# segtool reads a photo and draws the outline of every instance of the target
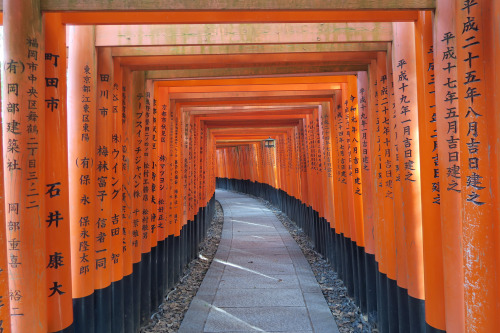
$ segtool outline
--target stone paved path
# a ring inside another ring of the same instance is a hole
[[[258,201],[245,195],[221,190],[216,190],[216,198],[222,205],[224,212],[224,224],[221,239],[216,256],[186,314],[179,331],[188,333],[203,332],[325,332],[337,333],[338,329],[311,269],[306,259],[297,244],[273,213]]]

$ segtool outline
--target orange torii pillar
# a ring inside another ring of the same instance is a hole
[[[419,115],[420,165],[422,212],[422,225],[424,260],[424,265],[426,324],[429,330],[445,330],[444,301],[443,258],[441,230],[439,171],[437,139],[435,91],[434,80],[434,70],[432,16],[432,12],[420,12],[418,21],[415,25],[416,36],[418,99]]]
[[[463,121],[459,118],[458,105],[458,88],[457,73],[455,13],[455,7],[457,3],[455,0],[441,0],[437,4],[434,33],[434,60],[435,82],[436,116],[439,174],[440,204],[440,211],[442,232],[442,244],[445,312],[446,328],[449,332],[460,332],[465,331],[464,282],[464,271],[462,255],[462,222],[461,205],[460,144],[459,122]]]
[[[344,240],[345,212],[347,208],[345,204],[345,154],[343,148],[343,144],[344,140],[343,135],[343,119],[341,109],[342,100],[341,91],[336,91],[334,98],[334,103],[332,119],[333,125],[332,138],[334,149],[333,161],[335,161],[334,166],[334,187],[335,195],[338,199],[334,201],[336,216],[335,226],[336,238],[335,242],[336,254],[336,269],[339,275],[343,279],[345,279],[345,256],[343,244]],[[301,178],[301,182],[307,180]]]
[[[132,211],[134,187],[133,189],[133,179],[135,167],[134,162],[134,123],[132,107],[133,103],[133,87],[132,74],[129,68],[122,68],[122,137],[121,141],[122,153],[122,203],[123,259],[124,303],[130,306],[124,306],[124,326],[127,333],[134,333],[134,302],[135,288],[134,282],[137,271],[134,272],[133,249],[133,215]]]
[[[46,278],[46,243],[45,234],[47,226],[45,214],[45,126],[44,97],[45,93],[44,40],[42,32],[42,18],[38,1],[30,0],[14,1],[4,1],[4,50],[2,103],[4,168],[5,203],[7,226],[7,253],[11,323],[12,332],[47,332],[47,298],[52,292],[51,288],[57,292],[63,292],[71,288],[67,284],[62,290],[60,282],[48,288]],[[51,227],[56,228],[55,220]]]
[[[398,318],[399,330],[405,332],[410,330],[409,325],[409,314],[407,272],[406,239],[405,233],[403,205],[401,179],[401,172],[404,168],[402,161],[402,157],[400,148],[402,144],[400,131],[401,125],[398,120],[396,114],[398,112],[395,101],[393,73],[393,60],[391,55],[386,57],[387,65],[387,83],[389,102],[389,116],[391,148],[391,157],[393,185],[394,218],[396,246],[396,267]],[[387,54],[392,55],[392,43],[388,47]]]
[[[372,184],[373,208],[373,226],[375,270],[375,281],[376,289],[375,294],[376,298],[375,311],[369,314],[369,320],[377,321],[379,326],[388,326],[386,321],[382,322],[379,318],[386,318],[385,311],[386,311],[385,304],[387,303],[382,301],[381,297],[386,294],[381,292],[380,287],[380,279],[381,271],[385,271],[384,252],[382,251],[381,234],[381,225],[379,215],[384,211],[380,211],[381,201],[381,188],[383,185],[381,180],[382,174],[382,155],[379,120],[378,99],[378,92],[377,88],[378,84],[377,65],[377,60],[372,60],[369,66],[368,72],[369,88],[369,104],[372,111],[369,115],[368,120],[368,130],[369,146],[371,151],[370,160],[372,168],[371,173],[373,185]],[[384,303],[384,307],[381,306]]]
[[[368,314],[369,317],[373,317],[376,311],[376,292],[375,249],[374,226],[374,185],[371,158],[371,140],[370,133],[373,129],[369,126],[374,110],[371,104],[370,98],[367,72],[357,72],[357,79],[358,94],[359,130],[360,160],[361,175],[363,180],[363,191],[362,195],[363,203],[364,239],[365,243],[364,264],[364,274],[363,278],[365,284],[366,302],[361,304],[361,308],[363,312]]]
[[[159,237],[162,233],[165,241],[165,283],[166,289],[170,289],[173,285],[173,279],[172,258],[173,231],[172,220],[168,218],[167,203],[170,201],[168,196],[170,189],[170,185],[168,181],[170,167],[169,166],[169,139],[170,141],[168,100],[167,88],[159,88],[158,91],[158,134],[159,138],[158,147],[158,218]]]
[[[0,331],[7,333],[11,333],[10,305],[9,296],[8,261],[7,256],[7,246],[8,242],[7,233],[6,215],[4,195],[4,172],[3,163],[4,159],[3,150],[3,144],[0,153],[0,162],[2,166],[0,170],[0,238]],[[0,131],[0,138],[3,138],[3,131]],[[4,114],[1,118],[5,119]],[[2,90],[2,95],[4,94]]]
[[[111,316],[111,237],[119,237],[119,229],[112,227],[112,212],[111,151],[113,124],[112,110],[113,106],[112,98],[113,74],[113,64],[110,48],[97,48],[97,89],[96,118],[95,171],[95,180],[88,180],[96,183],[94,196],[96,216],[95,227],[95,290],[94,294],[95,326],[97,332],[106,331],[110,332],[112,327]]]
[[[343,153],[341,160],[342,171],[343,199],[344,239],[343,237],[344,260],[345,263],[344,278],[348,292],[353,297],[357,291],[357,284],[354,273],[353,244],[356,240],[355,226],[354,207],[354,200],[352,182],[352,175],[350,141],[350,122],[348,101],[349,97],[347,88],[348,88],[347,82],[342,84],[341,107],[339,110],[340,118],[343,122],[339,128],[340,140],[340,148]]]
[[[168,158],[169,166],[169,171],[168,181],[169,193],[168,220],[171,221],[173,238],[172,241],[172,248],[170,252],[169,259],[171,263],[172,279],[173,283],[177,282],[180,277],[180,231],[181,225],[180,202],[181,198],[180,191],[181,168],[179,156],[180,148],[180,131],[181,131],[176,110],[176,103],[172,102],[169,102],[168,107],[170,108],[169,113],[169,149],[169,154]]]
[[[181,170],[179,180],[179,187],[182,194],[179,198],[180,238],[181,245],[180,250],[181,259],[180,264],[180,273],[182,273],[189,260],[188,258],[189,254],[189,247],[188,240],[190,221],[190,202],[193,200],[190,192],[191,180],[191,163],[188,162],[189,158],[191,130],[190,128],[189,115],[182,111],[182,107],[178,103],[176,110],[181,131],[179,137],[180,146],[178,163],[180,164]]]
[[[486,39],[488,46],[485,51],[485,58],[489,67],[485,74],[486,79],[491,89],[487,89],[487,96],[490,101],[487,109],[488,125],[489,127],[488,132],[491,151],[500,152],[500,142],[498,133],[500,133],[500,31],[498,28],[500,25],[500,2],[496,1],[490,1],[485,3],[485,10],[482,12],[486,13],[484,24],[487,32]],[[499,220],[500,214],[500,181],[499,177],[493,177],[492,182],[492,188],[494,199],[494,204],[496,217],[495,219],[496,223],[494,227],[497,231],[500,226]],[[496,232],[496,237],[494,241],[496,248],[497,287],[500,280],[498,275],[500,271],[500,232]],[[495,154],[490,160],[492,170],[498,170],[500,163],[500,154]],[[496,287],[496,296],[498,300],[500,297],[500,288]],[[500,302],[497,301],[497,308],[496,312],[500,314]]]
[[[332,157],[331,126],[331,109],[333,105],[332,101],[328,103],[322,103],[319,110],[320,114],[320,141],[323,169],[323,184],[325,184],[324,197],[324,201],[325,216],[323,220],[324,225],[322,230],[326,244],[325,254],[332,265],[334,262],[334,223],[335,219],[334,204],[333,174]],[[292,129],[289,134],[290,138],[288,145],[290,150],[290,176],[293,186],[289,195],[296,197],[295,191],[296,187],[294,175],[296,171],[296,163],[294,153],[295,144],[294,141],[294,133]],[[289,216],[296,220],[292,211],[287,216]],[[290,208],[293,209],[293,204]]]
[[[490,117],[495,113],[489,110],[496,108],[491,91],[493,87],[492,82],[487,82],[487,72],[491,71],[490,63],[486,62],[491,44],[490,36],[497,27],[488,26],[488,4],[492,1],[466,1],[457,3],[455,10],[457,74],[459,123],[461,175],[461,203],[463,243],[465,314],[465,327],[467,331],[484,332],[494,332],[500,325],[500,317],[497,311],[498,267],[495,267],[496,249],[494,233],[498,233],[498,220],[497,211],[494,207],[493,187],[494,183],[492,179],[498,177],[498,170],[491,170],[490,160],[496,159],[492,155],[490,136],[494,142],[498,140],[498,133],[491,133]]]
[[[45,193],[46,207],[45,217],[58,212],[63,219],[56,229],[47,226],[46,238],[47,242],[47,285],[52,288],[55,282],[67,287],[64,293],[56,293],[49,297],[47,302],[48,310],[48,332],[58,332],[71,329],[73,317],[71,277],[70,225],[68,175],[68,147],[66,101],[66,26],[61,23],[61,14],[52,14],[44,13],[45,41],[45,78],[46,154],[51,157],[45,160],[46,189]]]
[[[179,134],[180,130],[176,110],[176,102],[169,102],[168,107],[170,108],[169,113],[169,134],[168,138],[169,142],[169,154],[168,158],[169,166],[168,184],[169,192],[168,220],[171,221],[173,239],[172,240],[172,248],[170,252],[169,259],[171,263],[172,283],[176,283],[180,275],[180,236],[179,197],[179,190],[180,168],[179,161],[177,157],[179,152]]]
[[[154,86],[153,81],[147,80],[144,87],[145,91],[144,108],[144,147],[143,188],[144,215],[143,219],[147,219],[148,223],[148,229],[143,224],[143,233],[148,232],[148,241],[143,243],[143,253],[147,253],[150,258],[148,262],[151,267],[145,271],[149,276],[147,279],[149,286],[143,283],[144,287],[149,289],[147,298],[141,296],[144,301],[148,303],[142,310],[145,317],[144,319],[147,323],[152,309],[157,307],[155,298],[157,286],[156,285],[156,254],[157,239],[156,212],[155,210],[156,206],[152,201],[152,181],[151,176],[153,172],[152,158],[153,154],[152,144],[153,136],[153,108]]]
[[[5,202],[2,189],[2,195],[0,197],[0,268],[0,331],[7,333],[11,333],[10,313],[9,290],[8,271],[7,248],[7,235],[6,233],[7,229],[5,217]],[[3,168],[0,168],[0,189],[4,188]],[[0,164],[3,166],[3,145],[0,151]],[[0,130],[0,139],[2,135]]]
[[[134,279],[133,283],[134,301],[134,329],[138,330],[144,317],[143,309],[146,305],[146,301],[143,298],[142,292],[150,291],[149,286],[143,286],[149,282],[141,280],[143,276],[150,267],[150,258],[146,249],[149,244],[149,239],[148,235],[149,223],[148,219],[144,216],[143,183],[144,151],[144,145],[145,137],[144,133],[145,121],[144,123],[145,97],[144,89],[145,81],[145,77],[143,72],[132,72],[132,84],[133,88],[130,93],[132,94],[132,117],[133,121],[132,138],[132,167],[132,242],[133,264]],[[146,243],[143,247],[143,242]],[[143,266],[146,266],[143,271]]]
[[[399,311],[405,311],[405,308],[400,310],[398,305],[397,274],[396,228],[395,219],[396,211],[402,208],[394,205],[394,179],[392,169],[392,159],[391,155],[392,151],[391,130],[390,126],[391,110],[388,70],[387,65],[387,54],[384,52],[379,52],[377,58],[377,78],[378,104],[381,156],[381,162],[380,170],[382,183],[380,189],[380,194],[383,199],[383,206],[379,212],[382,219],[383,251],[385,251],[386,276],[382,276],[387,286],[381,286],[387,289],[387,308],[388,330],[394,331],[399,329]]]
[[[377,315],[379,327],[382,331],[389,330],[389,324],[395,322],[394,314],[395,308],[389,298],[393,293],[388,292],[388,287],[393,285],[388,281],[394,278],[394,266],[392,263],[390,255],[393,251],[387,250],[393,247],[393,238],[390,233],[391,227],[393,223],[393,208],[391,204],[392,194],[392,186],[389,180],[393,175],[387,172],[390,169],[388,149],[391,146],[387,136],[390,133],[388,123],[389,117],[387,116],[389,103],[389,97],[387,83],[387,73],[385,61],[385,53],[379,52],[377,56],[377,60],[372,62],[370,70],[370,78],[374,91],[374,113],[373,126],[374,130],[372,134],[374,148],[373,163],[375,167],[375,186],[374,190],[375,202],[375,219],[376,259],[378,266],[377,271]],[[389,311],[393,315],[390,319]]]
[[[409,308],[411,332],[420,332],[425,329],[424,278],[422,232],[422,217],[420,167],[420,151],[419,146],[417,80],[416,67],[415,36],[414,23],[393,23],[394,44],[393,55],[393,74],[397,121],[401,124],[400,132],[402,143],[401,148],[403,169],[401,169],[402,195],[404,204],[403,209],[407,250]]]
[[[193,158],[192,154],[193,140],[193,134],[192,121],[190,115],[186,112],[182,112],[180,108],[181,113],[183,133],[182,140],[183,145],[182,154],[182,164],[184,167],[182,186],[184,190],[185,195],[183,198],[184,215],[181,233],[181,239],[183,246],[183,257],[182,270],[190,260],[192,250],[191,236],[193,220],[192,219],[193,204],[194,200],[193,193],[193,186],[195,185],[193,171]]]
[[[80,332],[94,332],[94,286],[95,262],[94,243],[96,235],[94,229],[96,218],[95,210],[96,198],[95,158],[96,128],[96,79],[95,28],[91,26],[75,26],[70,28],[69,43],[68,78],[68,149],[70,221],[72,281],[74,317],[74,330]]]
[[[125,330],[124,323],[124,297],[125,290],[129,291],[131,289],[124,289],[124,232],[122,211],[124,194],[123,187],[123,133],[122,121],[123,115],[123,72],[119,61],[115,57],[113,64],[112,110],[110,115],[112,120],[111,145],[110,149],[111,193],[111,245],[110,249],[111,281],[111,287],[112,311],[111,315],[112,329],[113,333],[123,332]]]
[[[359,306],[366,301],[365,294],[366,290],[364,281],[365,279],[364,260],[365,244],[364,237],[363,200],[362,196],[364,192],[361,172],[362,168],[360,138],[360,121],[358,105],[359,103],[358,97],[357,78],[354,76],[348,76],[348,106],[350,119],[350,123],[349,133],[352,176],[353,197],[354,209],[356,241],[353,248],[354,265],[354,274],[358,277],[354,279],[357,281],[358,295],[357,301]]]
[[[329,106],[325,103],[318,105],[317,117],[316,134],[317,155],[319,162],[319,175],[324,185],[319,198],[321,205],[319,217],[319,227],[318,231],[321,242],[321,252],[324,257],[328,257],[330,249],[330,241],[329,234],[330,228],[328,220],[330,220],[330,210],[332,202],[329,195],[331,190],[329,185],[326,158],[326,145],[324,131],[323,116],[323,107],[327,110],[329,110]],[[290,196],[293,192],[290,181],[291,177],[291,151],[290,130],[287,130],[286,139],[287,148],[285,157],[287,161],[287,168],[286,168],[288,183],[287,194]]]
[[[163,299],[164,293],[166,291],[165,280],[165,262],[164,231],[164,224],[160,226],[160,222],[158,218],[159,205],[158,204],[158,186],[159,182],[158,175],[159,159],[158,134],[158,121],[157,94],[153,81],[148,81],[147,86],[148,93],[150,94],[150,105],[151,119],[150,124],[151,128],[150,143],[151,154],[150,159],[151,166],[150,175],[150,192],[151,212],[152,248],[152,252],[153,271],[151,291],[152,293],[152,309],[156,309]]]
[[[4,197],[2,194],[0,197],[0,266],[0,331],[7,333],[11,333],[10,312],[9,292],[8,271],[7,248],[7,238],[6,231],[7,229],[5,217],[5,204]],[[3,167],[0,171],[0,189],[4,189]],[[3,147],[0,153],[0,162],[3,166]],[[2,135],[0,130],[0,139]]]

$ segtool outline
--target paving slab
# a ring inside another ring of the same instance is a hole
[[[258,201],[248,196],[228,191],[216,190],[216,198],[222,205],[224,212],[224,224],[218,251],[205,277],[182,322],[179,332],[184,333],[209,332],[279,332],[296,333],[320,332],[337,333],[339,331],[312,271],[300,248],[273,213]]]

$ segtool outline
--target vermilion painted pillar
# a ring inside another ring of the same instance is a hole
[[[461,207],[461,187],[460,140],[459,125],[461,121],[458,110],[458,93],[456,45],[455,11],[456,1],[452,0],[441,0],[437,4],[434,26],[434,60],[437,138],[438,146],[440,200],[441,215],[442,241],[444,292],[446,328],[451,332],[458,332],[465,331],[464,282],[464,272],[462,252],[462,212],[456,207]]]
[[[4,190],[4,170],[2,166],[0,169],[0,222],[0,293],[0,331],[7,333],[13,332],[11,331],[10,311],[8,270],[7,245],[7,229],[5,209]],[[3,167],[3,145],[2,147],[0,157],[0,162]],[[0,139],[3,135],[0,130]]]
[[[158,202],[158,189],[159,181],[158,177],[159,165],[158,157],[159,158],[158,116],[157,89],[151,80],[150,94],[151,104],[151,155],[150,159],[151,163],[150,182],[151,192],[150,190],[151,214],[152,246],[156,249],[156,259],[152,259],[154,276],[152,278],[152,293],[156,294],[152,297],[152,309],[156,308],[162,301],[166,286],[164,285],[165,279],[165,263],[164,232],[164,224],[160,229],[160,222],[158,219],[158,211],[159,207]]]
[[[378,52],[377,57],[376,77],[377,81],[378,123],[377,122],[378,150],[377,150],[379,161],[377,178],[379,182],[377,189],[378,200],[380,200],[378,210],[380,227],[381,243],[381,251],[383,254],[383,265],[381,265],[380,288],[381,299],[380,318],[388,323],[383,323],[383,327],[387,324],[387,330],[394,331],[398,325],[398,312],[396,292],[396,256],[395,241],[394,210],[401,207],[394,207],[393,178],[392,172],[391,149],[390,132],[391,134],[389,113],[390,108],[388,84],[386,60],[386,52]]]
[[[487,32],[486,39],[489,46],[486,50],[485,56],[490,70],[486,71],[486,79],[491,89],[487,89],[490,108],[489,106],[487,114],[489,118],[488,123],[489,127],[488,131],[491,150],[496,152],[500,150],[500,141],[498,133],[500,132],[500,3],[497,1],[484,2],[486,6],[483,12],[489,14],[485,17],[485,31]],[[496,224],[494,225],[496,238],[494,241],[496,247],[495,251],[496,255],[496,266],[498,275],[500,264],[500,226],[499,222],[500,210],[500,180],[497,176],[492,179],[492,188],[494,199],[494,203],[496,218]],[[498,171],[500,166],[500,154],[495,154],[490,161],[492,169]],[[497,302],[497,308],[496,312],[500,314],[500,302]],[[497,287],[497,300],[500,296],[500,288]],[[499,280],[497,275],[497,286]]]
[[[320,139],[322,150],[323,176],[325,187],[324,193],[325,221],[326,225],[323,230],[327,248],[326,248],[328,260],[333,264],[334,260],[334,255],[332,233],[334,226],[335,217],[334,204],[334,193],[333,182],[334,180],[332,155],[331,126],[333,125],[331,115],[333,105],[330,101],[329,103],[322,103],[320,111]],[[290,131],[288,145],[290,151],[289,153],[290,169],[289,171],[292,187],[290,195],[296,197],[296,173],[294,133],[293,130]],[[293,210],[291,214],[293,218]]]
[[[135,275],[140,273],[134,272],[133,259],[133,218],[132,209],[134,188],[133,190],[134,164],[134,130],[133,107],[133,85],[132,76],[130,69],[122,67],[122,115],[121,119],[122,123],[122,198],[122,214],[123,250],[122,256],[123,258],[124,304],[134,304],[135,289],[134,284]],[[124,326],[127,332],[134,332],[134,306],[124,306]]]
[[[345,216],[347,209],[344,204],[345,198],[344,190],[345,184],[345,161],[343,147],[343,121],[341,105],[342,103],[342,95],[340,90],[335,92],[334,101],[334,107],[332,117],[334,124],[334,128],[332,136],[335,148],[334,161],[335,170],[334,187],[335,195],[338,199],[334,201],[336,216],[335,228],[336,234],[337,271],[343,280],[345,277],[345,258],[343,248],[343,239],[345,235],[344,231],[346,222]],[[301,176],[301,183],[308,181]]]
[[[378,102],[378,93],[377,64],[376,60],[372,60],[369,69],[370,106],[372,111],[369,120],[369,127],[370,147],[372,154],[370,155],[372,168],[371,172],[373,183],[373,188],[374,206],[373,204],[374,220],[373,234],[374,240],[374,252],[376,264],[376,282],[377,286],[376,297],[376,305],[377,313],[372,313],[372,315],[376,314],[379,319],[381,315],[381,301],[382,294],[380,291],[379,284],[380,272],[385,272],[384,253],[382,250],[381,235],[381,215],[383,212],[381,193],[382,182],[381,167],[381,148],[379,119]],[[374,316],[370,320],[377,320]],[[384,325],[385,322],[380,325]]]
[[[144,129],[145,125],[144,118],[145,95],[144,92],[145,78],[143,72],[132,72],[132,88],[131,92],[132,104],[132,117],[133,121],[132,134],[133,149],[132,154],[132,182],[131,186],[132,192],[132,247],[134,279],[134,330],[138,330],[142,322],[143,288],[143,283],[142,279],[143,275],[143,268],[142,255],[143,251],[142,242],[149,244],[148,229],[149,231],[149,221],[144,218],[143,182],[144,164]],[[150,268],[146,263],[145,269]]]
[[[147,317],[143,320],[148,320],[152,308],[153,288],[153,278],[156,278],[156,272],[153,267],[155,266],[153,254],[156,254],[156,250],[153,250],[157,241],[156,222],[153,218],[153,206],[151,200],[151,184],[152,162],[151,158],[152,154],[152,137],[153,135],[152,114],[153,83],[150,79],[144,82],[144,95],[143,120],[144,124],[143,163],[143,198],[143,216],[142,233],[143,237],[142,250],[143,254],[149,257],[146,261],[149,265],[146,274],[150,274],[147,279],[143,274],[143,281],[144,287],[148,289],[147,296],[141,295],[142,299],[148,305],[141,306],[141,312]],[[146,268],[146,266],[143,261],[143,267]],[[147,222],[147,229],[144,223]],[[147,239],[143,238],[147,234]]]
[[[465,326],[467,331],[490,332],[498,328],[500,319],[496,311],[498,280],[497,274],[498,270],[495,266],[495,244],[492,235],[496,230],[495,226],[498,222],[492,194],[493,177],[499,176],[491,169],[490,161],[492,152],[489,141],[490,120],[488,109],[493,108],[493,101],[487,98],[492,95],[486,91],[493,88],[486,81],[486,73],[492,69],[488,65],[486,53],[491,46],[488,37],[491,32],[486,29],[485,22],[487,14],[485,2],[467,1],[457,3],[455,10],[456,21],[458,102],[460,143],[461,180],[463,249],[465,310]]]
[[[424,265],[426,323],[434,329],[445,330],[445,311],[443,270],[440,204],[439,168],[437,140],[435,91],[433,45],[432,12],[420,12],[418,20],[415,25],[416,33],[416,40],[418,91],[420,155],[421,196],[422,200],[422,214]]]
[[[393,182],[394,222],[395,226],[396,246],[396,272],[397,286],[398,322],[400,331],[409,331],[409,317],[407,264],[406,245],[406,241],[403,206],[402,191],[402,181],[401,172],[404,168],[403,159],[401,154],[402,140],[401,125],[397,118],[397,111],[395,97],[395,89],[393,77],[393,58],[392,45],[388,45],[387,58],[387,84],[389,100],[389,115],[391,147],[391,158]]]
[[[370,133],[374,130],[371,126],[371,119],[375,116],[373,115],[374,109],[372,106],[370,90],[367,72],[358,72],[357,76],[359,121],[360,142],[361,173],[363,181],[363,211],[365,250],[365,260],[364,264],[365,275],[364,280],[366,291],[366,311],[369,316],[373,316],[376,310],[376,295],[375,248],[374,211],[374,188],[375,184],[373,178],[372,152],[371,145],[372,137]]]
[[[95,28],[91,26],[75,26],[70,28],[69,45],[68,78],[68,156],[71,251],[73,302],[74,312],[74,326],[76,331],[94,332],[94,290],[95,258],[94,245],[96,234],[94,230],[96,219],[96,187],[95,168],[96,158],[95,154],[96,116],[96,82],[97,72],[95,56]]]
[[[5,203],[7,226],[7,253],[11,323],[13,332],[47,332],[47,295],[52,292],[46,285],[46,266],[45,233],[47,226],[45,211],[45,115],[44,108],[45,82],[44,49],[44,37],[42,33],[42,20],[39,1],[29,0],[13,1],[4,1],[4,47],[2,109],[4,168]],[[58,283],[53,290],[59,290]],[[54,222],[51,228],[57,228]]]
[[[167,105],[165,101],[164,88],[155,89],[155,100],[157,104],[157,123],[156,125],[157,129],[156,133],[157,137],[157,183],[156,181],[157,189],[156,195],[158,207],[157,210],[158,242],[163,243],[164,248],[163,271],[163,284],[162,297],[170,286],[169,277],[170,272],[168,256],[169,254],[169,238],[169,226],[167,222],[167,195],[168,191],[167,186],[167,164],[168,148],[167,144],[168,140],[167,134],[168,128],[168,112]]]
[[[47,274],[47,288],[53,287],[55,281],[59,285],[66,286],[64,293],[56,293],[48,297],[47,303],[48,311],[48,332],[58,332],[71,326],[73,321],[70,239],[68,171],[68,141],[66,103],[66,26],[61,23],[61,14],[49,14],[44,14],[45,40],[45,79],[46,151],[48,157],[45,162],[46,170],[45,216],[58,213],[63,218],[57,228],[46,226]]]
[[[359,145],[357,103],[357,82],[354,76],[350,76],[345,86],[344,110],[346,115],[347,133],[347,140],[349,171],[348,183],[351,232],[351,255],[353,274],[354,296],[359,305],[360,293],[360,283],[359,272],[360,268],[358,255],[359,247],[364,245],[363,234],[362,197],[362,185],[360,171]]]
[[[401,150],[403,167],[401,171],[403,195],[402,194],[404,204],[403,209],[407,247],[408,282],[410,324],[411,331],[422,332],[425,326],[424,293],[422,227],[422,217],[421,194],[419,141],[418,122],[418,106],[414,23],[393,23],[394,47],[393,73],[397,120],[401,124],[402,142]]]
[[[97,48],[97,91],[96,116],[95,175],[95,194],[94,198],[96,214],[95,231],[95,300],[94,304],[95,310],[95,323],[96,331],[111,331],[111,259],[111,239],[119,236],[119,229],[112,226],[112,168],[111,170],[113,119],[112,115],[113,105],[113,65],[110,48]]]
[[[110,115],[112,119],[111,146],[110,152],[111,156],[110,160],[111,182],[111,235],[110,256],[111,274],[112,324],[112,332],[122,332],[124,328],[124,253],[123,213],[122,212],[124,191],[123,190],[123,123],[123,72],[119,61],[115,58],[113,62],[112,110]]]

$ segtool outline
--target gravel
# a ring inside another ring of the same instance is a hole
[[[207,233],[207,237],[200,245],[200,253],[199,257],[191,261],[186,269],[185,274],[181,279],[167,295],[164,301],[159,307],[156,313],[153,314],[149,323],[140,329],[140,333],[177,332],[192,300],[200,286],[217,250],[220,240],[224,218],[223,210],[219,202],[216,201],[216,212]]]

